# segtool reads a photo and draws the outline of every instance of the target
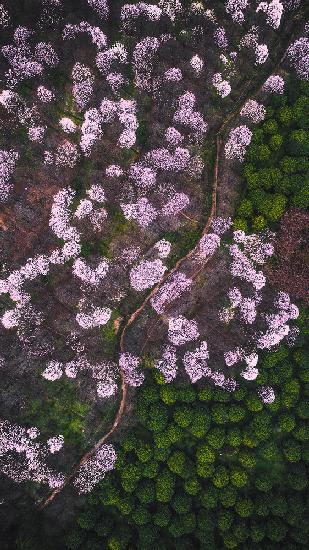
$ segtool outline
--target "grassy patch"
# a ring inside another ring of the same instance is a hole
[[[85,442],[85,437],[84,433],[87,425],[87,417],[90,410],[90,405],[79,400],[77,394],[75,384],[66,378],[63,378],[57,381],[44,383],[43,394],[39,398],[31,400],[26,409],[23,420],[27,424],[36,426],[40,431],[42,435],[50,436],[57,434],[63,435],[66,443],[76,445],[81,447]]]

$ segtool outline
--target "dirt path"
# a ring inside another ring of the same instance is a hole
[[[202,231],[201,236],[206,235],[209,231],[213,220],[216,215],[217,209],[217,197],[219,177],[219,166],[223,143],[223,133],[239,113],[241,109],[248,99],[257,96],[260,92],[265,81],[269,76],[279,69],[286,56],[288,45],[283,53],[267,75],[256,85],[254,82],[251,90],[250,85],[253,81],[249,82],[249,90],[240,101],[236,107],[222,122],[215,134],[215,141],[216,151],[213,169],[213,183],[211,199],[211,209],[206,223]],[[113,424],[107,433],[104,434],[93,446],[90,450],[86,452],[76,464],[61,486],[53,490],[50,494],[39,506],[40,510],[46,508],[54,499],[75,477],[80,467],[88,461],[97,451],[112,435],[120,424],[125,408],[128,388],[125,379],[123,371],[120,369],[121,385],[121,399],[117,413]],[[195,247],[184,256],[178,260],[171,270],[168,271],[146,297],[140,306],[133,312],[125,323],[121,331],[120,336],[119,346],[121,353],[125,353],[125,336],[128,329],[136,320],[144,310],[149,301],[158,291],[164,283],[172,274],[176,272],[181,265],[193,255]],[[204,270],[205,265],[192,274],[193,281]],[[290,39],[289,44],[294,40],[297,32],[294,27],[293,35]]]
[[[121,381],[121,399],[117,413],[113,424],[109,431],[102,436],[89,451],[85,453],[81,459],[77,462],[70,473],[66,478],[62,485],[52,491],[50,494],[38,507],[42,510],[47,507],[64,488],[73,480],[81,466],[90,459],[114,432],[118,426],[124,413],[128,388],[125,379],[123,371],[120,371]],[[136,320],[143,311],[150,300],[158,291],[166,280],[194,253],[195,247],[184,256],[178,260],[171,270],[168,271],[146,297],[140,306],[134,311],[126,322],[120,333],[120,351],[125,353],[125,337],[127,330]],[[212,194],[211,209],[206,224],[203,229],[201,236],[208,233],[212,222],[216,214],[217,206],[217,193],[218,181],[219,161],[221,149],[223,142],[220,134],[225,127],[227,121],[224,121],[217,132],[216,143],[216,153],[214,166],[213,170],[214,174]],[[239,109],[233,113],[235,117]],[[228,119],[231,120],[230,114]]]

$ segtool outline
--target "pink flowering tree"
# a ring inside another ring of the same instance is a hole
[[[274,93],[283,94],[284,92],[284,82],[283,78],[279,75],[271,75],[265,82],[263,86],[263,91],[267,92],[268,93]]]
[[[133,267],[130,272],[130,281],[131,285],[135,290],[140,291],[150,288],[161,279],[163,275],[166,270],[166,268],[160,259],[157,259],[152,261],[148,260],[140,262],[137,266]]]
[[[177,317],[169,319],[168,332],[168,337],[170,342],[175,345],[178,346],[182,345],[189,341],[197,339],[199,335],[197,324],[194,320],[191,321],[182,316]]]
[[[300,79],[309,80],[309,39],[306,37],[302,37],[295,41],[289,48],[287,53],[289,62],[295,70]]]
[[[264,12],[266,16],[266,20],[269,25],[275,29],[279,27],[284,8],[282,2],[279,0],[273,0],[270,2],[260,2],[256,10],[258,12]]]
[[[240,115],[244,117],[249,119],[250,121],[254,123],[258,123],[264,120],[266,114],[266,110],[265,107],[254,100],[248,100],[241,110]]]
[[[63,445],[63,436],[51,437],[45,444],[35,441],[39,435],[39,431],[35,428],[26,429],[18,425],[9,422],[6,420],[0,422],[0,471],[8,477],[19,483],[29,481],[35,481],[41,483],[48,484],[50,488],[55,488],[60,486],[64,480],[64,475],[53,470],[48,466],[46,461],[49,455],[60,451]]]
[[[74,484],[79,493],[82,494],[90,492],[96,484],[104,478],[106,473],[113,469],[116,461],[116,453],[112,444],[103,444],[90,459],[80,466],[79,470],[75,479]]]
[[[19,157],[18,153],[14,151],[0,151],[0,201],[2,202],[6,201],[13,186],[11,179],[13,173],[17,162]]]
[[[248,4],[248,0],[227,0],[225,4],[225,8],[227,13],[230,14],[234,22],[241,24],[244,22],[245,18],[244,10],[247,8]]]
[[[225,152],[226,158],[231,159],[238,159],[239,161],[243,161],[245,154],[247,146],[250,144],[252,136],[252,131],[246,126],[242,125],[230,131],[229,138],[225,146]]]

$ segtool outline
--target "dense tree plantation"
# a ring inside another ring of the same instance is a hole
[[[286,94],[273,96],[266,113],[265,120],[256,127],[253,134],[251,143],[247,151],[243,169],[244,184],[242,192],[243,198],[236,211],[237,218],[233,225],[242,230],[262,231],[267,226],[276,227],[276,223],[280,221],[286,209],[293,208],[308,209],[309,203],[308,157],[309,153],[308,143],[309,113],[309,87],[308,82],[291,79],[286,83]]]
[[[114,549],[130,547],[149,548],[153,545],[163,548],[277,548],[280,543],[285,549],[305,547],[308,540],[308,479],[306,474],[309,447],[308,414],[308,319],[304,310],[300,318],[301,340],[293,350],[282,346],[276,351],[264,356],[257,384],[271,383],[277,388],[276,402],[265,406],[260,402],[252,388],[243,385],[231,395],[217,388],[202,384],[197,387],[164,383],[161,377],[151,368],[145,385],[136,393],[136,416],[139,422],[121,438],[115,470],[88,498],[85,508],[76,518],[76,525],[66,538],[67,548],[101,548],[103,539],[106,548]]]
[[[309,6],[307,0],[15,0],[0,0],[0,544],[1,550],[286,550],[305,550],[309,545],[308,461],[309,457],[309,254]]]

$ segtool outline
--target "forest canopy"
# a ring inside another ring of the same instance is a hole
[[[148,0],[144,2],[117,0],[0,0],[0,353],[1,387],[0,444],[1,542],[4,550],[145,550],[153,548],[183,550],[239,549],[296,550],[308,547],[308,299],[309,113],[309,5],[305,0]]]

